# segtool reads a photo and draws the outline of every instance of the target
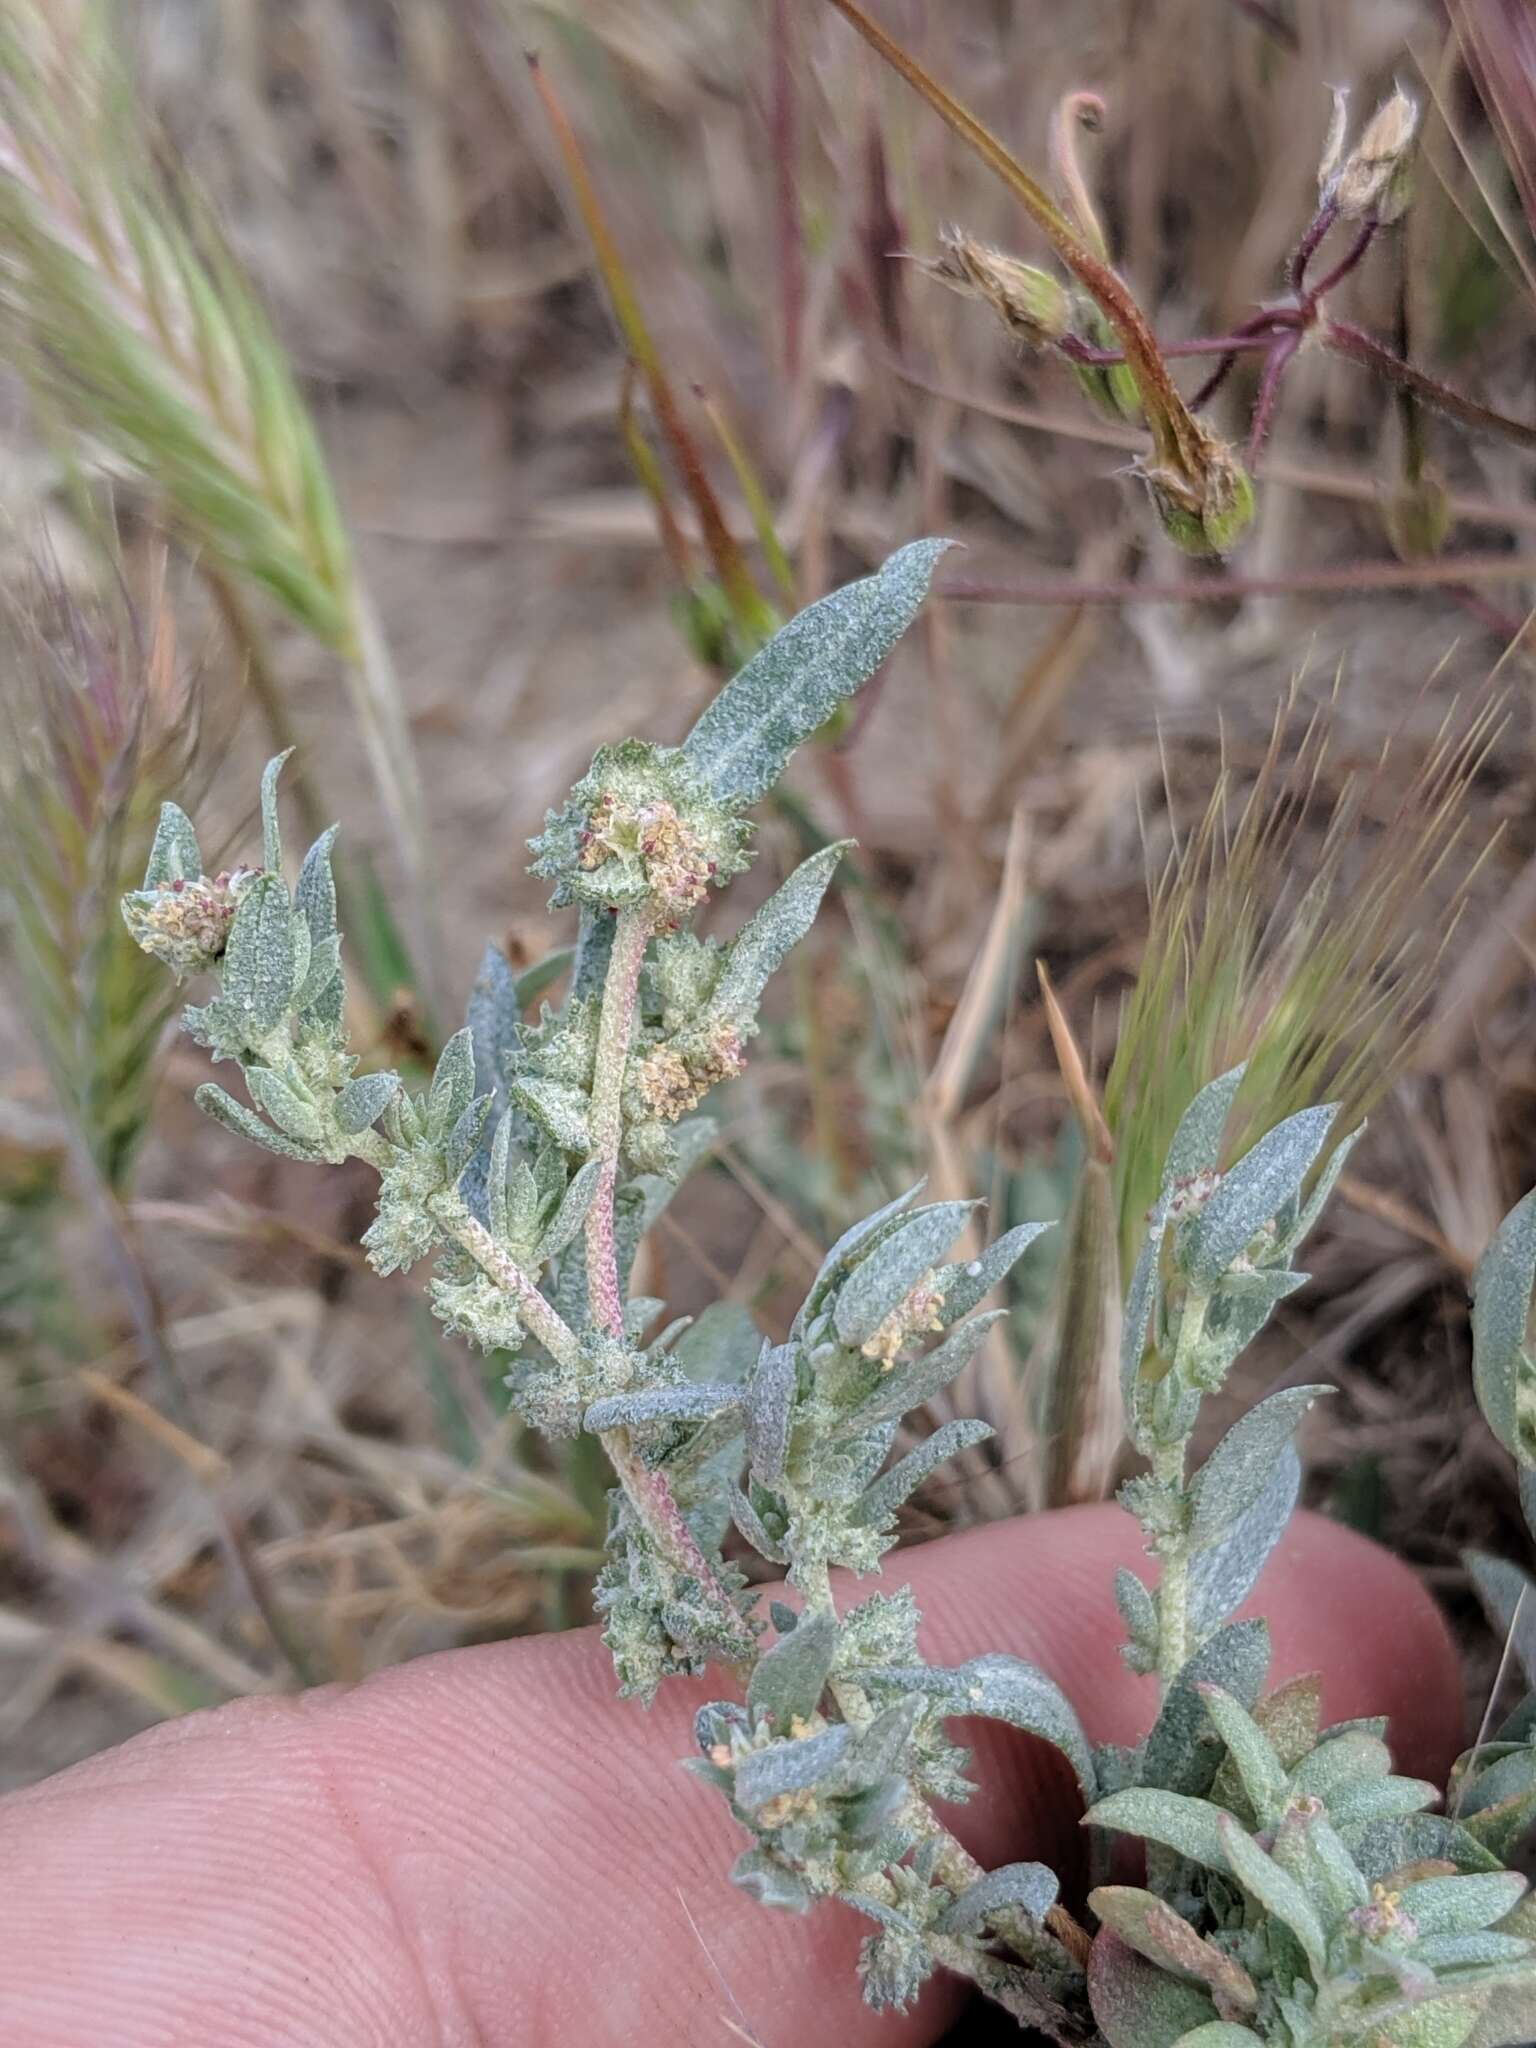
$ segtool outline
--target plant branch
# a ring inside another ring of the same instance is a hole
[[[431,1197],[429,1205],[432,1214],[450,1238],[474,1260],[484,1274],[515,1301],[522,1320],[530,1332],[558,1364],[575,1370],[582,1362],[581,1342],[527,1275],[453,1191]]]
[[[1307,291],[1306,300],[1309,307],[1315,306],[1353,271],[1368,250],[1379,228],[1380,223],[1372,218],[1364,222],[1350,248],[1333,269]]]
[[[1265,315],[1266,328],[1260,331],[1241,328],[1228,335],[1194,338],[1179,342],[1159,343],[1162,354],[1169,359],[1265,350],[1273,345],[1271,337],[1275,329],[1290,325],[1277,315]],[[1127,359],[1124,350],[1099,348],[1070,335],[1063,337],[1056,345],[1060,353],[1078,364],[1109,366],[1124,363]]]
[[[1013,193],[1085,290],[1091,295],[1119,337],[1140,391],[1158,462],[1195,486],[1204,481],[1211,457],[1211,439],[1190,412],[1171,377],[1147,319],[1122,279],[1095,253],[1045,191],[991,131],[954,98],[852,0],[830,0],[861,36],[934,110]]]
[[[935,589],[935,596],[951,602],[1109,606],[1144,603],[1222,603],[1249,596],[1280,596],[1311,592],[1365,592],[1536,580],[1536,556],[1463,555],[1413,564],[1371,561],[1274,577],[1216,576],[1177,578],[1162,582],[1061,580],[1026,584],[1010,584],[978,579],[952,578]]]
[[[1518,421],[1461,396],[1438,379],[1400,359],[1392,350],[1367,332],[1351,324],[1330,319],[1320,323],[1318,331],[1324,347],[1381,374],[1471,430],[1495,435],[1527,448],[1536,448],[1536,425]]]
[[[1337,218],[1338,209],[1336,200],[1329,200],[1320,207],[1304,232],[1292,256],[1289,268],[1289,282],[1298,297],[1304,296],[1305,274],[1312,258]]]
[[[622,1133],[622,1092],[633,1034],[639,977],[655,919],[649,901],[619,913],[602,999],[590,1112],[593,1153],[600,1163],[600,1177],[586,1220],[587,1281],[593,1321],[606,1335],[623,1337],[623,1303],[617,1264],[615,1200]]]
[[[1252,418],[1246,459],[1251,467],[1262,454],[1274,416],[1285,371],[1301,346],[1301,335],[1289,333],[1274,341],[1265,363],[1254,413]]]

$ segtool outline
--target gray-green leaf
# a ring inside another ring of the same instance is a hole
[[[797,1380],[797,1349],[792,1343],[772,1347],[765,1340],[757,1366],[745,1393],[745,1438],[752,1474],[763,1487],[774,1488],[783,1480]]]
[[[1229,1867],[1219,1824],[1226,1817],[1219,1808],[1204,1799],[1150,1787],[1133,1787],[1111,1795],[1088,1811],[1084,1822],[1158,1843],[1210,1869],[1225,1873]]]
[[[264,1111],[285,1135],[307,1145],[320,1145],[324,1135],[323,1121],[316,1105],[300,1096],[270,1069],[254,1066],[245,1069],[246,1083],[258,1108]]]
[[[984,1340],[989,1330],[1008,1314],[1004,1309],[975,1316],[952,1331],[940,1346],[884,1375],[873,1395],[827,1432],[833,1442],[900,1419],[903,1415],[931,1401],[964,1370]]]
[[[1017,1226],[996,1239],[978,1259],[945,1269],[941,1314],[946,1324],[958,1322],[997,1288],[1020,1258],[1039,1237],[1058,1226],[1052,1221],[1031,1221]]]
[[[736,1767],[735,1796],[740,1807],[752,1811],[785,1794],[810,1789],[836,1767],[852,1739],[852,1728],[846,1724],[838,1724],[800,1740],[775,1742],[765,1749],[747,1754]],[[798,1628],[788,1641],[801,1634]]]
[[[339,1091],[335,1106],[336,1122],[344,1135],[354,1135],[370,1128],[393,1100],[401,1085],[397,1074],[390,1071],[356,1076]]]
[[[1209,1717],[1198,1687],[1208,1683],[1221,1686],[1249,1710],[1257,1701],[1269,1663],[1269,1636],[1266,1624],[1258,1619],[1230,1625],[1211,1638],[1188,1662],[1170,1687],[1144,1747],[1142,1783],[1196,1796],[1208,1790],[1220,1761],[1220,1745],[1211,1738]]]
[[[1521,1382],[1530,1372],[1525,1343],[1533,1289],[1536,1284],[1536,1190],[1532,1190],[1507,1214],[1479,1263],[1473,1281],[1473,1370],[1476,1395],[1489,1426],[1504,1448],[1524,1463],[1532,1462],[1529,1447],[1522,1448],[1518,1416],[1518,1398]]]
[[[754,1849],[743,1852],[730,1872],[731,1882],[747,1892],[763,1905],[800,1913],[808,1912],[814,1897],[799,1875],[763,1850]]]
[[[731,945],[719,980],[710,999],[711,1012],[743,1023],[754,1018],[767,982],[814,921],[837,864],[853,842],[843,841],[826,846],[802,862],[743,928]]]
[[[867,1677],[906,1692],[918,1692],[939,1701],[945,1715],[985,1717],[1005,1722],[1049,1741],[1067,1757],[1077,1775],[1086,1801],[1094,1797],[1095,1777],[1090,1749],[1076,1713],[1059,1686],[1042,1672],[1022,1660],[994,1652],[950,1669],[925,1667],[878,1667]]]
[[[224,963],[223,1004],[241,1015],[252,1041],[273,1031],[287,1014],[293,989],[295,960],[294,919],[287,888],[279,876],[267,873],[251,884],[242,896],[231,925]]]
[[[474,1097],[476,1081],[472,1032],[467,1025],[454,1034],[445,1045],[437,1063],[427,1104],[427,1132],[430,1139],[440,1140],[452,1130]]]
[[[979,1420],[954,1420],[942,1426],[874,1483],[861,1497],[853,1512],[853,1520],[864,1527],[880,1528],[942,1462],[961,1451],[990,1438],[994,1433],[992,1426]]]
[[[683,750],[717,799],[755,801],[778,780],[795,748],[825,723],[841,702],[867,680],[911,622],[928,591],[935,563],[951,542],[931,538],[909,544],[892,555],[874,575],[851,584],[806,609],[781,629],[715,697],[683,744]]]
[[[1294,1447],[1287,1445],[1281,1452],[1258,1500],[1240,1517],[1217,1543],[1195,1554],[1190,1565],[1189,1611],[1191,1628],[1201,1639],[1221,1624],[1252,1592],[1270,1555],[1284,1533],[1299,1494],[1302,1468]]]
[[[277,805],[277,787],[282,768],[292,752],[291,748],[267,762],[261,779],[260,802],[263,830],[263,867],[271,874],[280,873],[282,850]]]
[[[748,1688],[747,1701],[754,1713],[769,1715],[781,1731],[816,1712],[836,1658],[840,1632],[836,1619],[828,1613],[802,1616],[792,1631],[782,1636],[757,1659]]]
[[[555,1258],[571,1244],[582,1229],[602,1173],[601,1161],[594,1159],[586,1162],[572,1178],[540,1243],[537,1256],[541,1263]]]
[[[733,1409],[740,1400],[740,1388],[728,1385],[712,1385],[690,1382],[677,1386],[634,1389],[604,1398],[587,1407],[583,1427],[595,1433],[621,1426],[647,1426],[666,1421],[707,1419]]]
[[[854,1348],[870,1340],[923,1276],[930,1272],[959,1234],[978,1204],[973,1201],[948,1201],[917,1210],[879,1240],[855,1266],[838,1291],[833,1310],[833,1320],[840,1342]]]
[[[1246,1890],[1295,1934],[1320,1981],[1327,1973],[1327,1938],[1318,1914],[1299,1882],[1263,1851],[1230,1815],[1220,1814],[1218,1826],[1229,1867]]]
[[[1298,1423],[1316,1399],[1334,1390],[1318,1383],[1285,1389],[1260,1402],[1229,1429],[1190,1483],[1194,1509],[1189,1539],[1200,1550],[1217,1541],[1261,1499],[1283,1451],[1289,1446]]]
[[[194,829],[189,818],[175,803],[167,801],[162,804],[143,884],[146,890],[177,880],[199,880],[203,872],[201,857]]]
[[[1037,1922],[1043,1920],[1058,1897],[1059,1883],[1054,1873],[1044,1864],[1023,1861],[993,1869],[962,1893],[944,1910],[936,1924],[941,1932],[952,1934],[978,1933],[989,1918],[1001,1912],[1021,1911]]]
[[[336,936],[338,928],[337,901],[331,855],[338,828],[333,825],[320,835],[309,848],[302,863],[295,891],[295,906],[307,923],[315,949],[323,948],[328,940]]]
[[[1191,1276],[1197,1285],[1212,1288],[1253,1239],[1298,1192],[1324,1144],[1339,1107],[1334,1104],[1302,1110],[1268,1131],[1224,1176],[1192,1227]]]
[[[242,1105],[216,1084],[205,1083],[197,1091],[194,1099],[201,1110],[230,1130],[283,1157],[313,1162],[320,1156],[313,1148],[285,1136],[264,1123],[254,1112]]]

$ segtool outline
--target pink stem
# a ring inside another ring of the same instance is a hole
[[[1291,259],[1289,275],[1291,285],[1298,297],[1303,296],[1305,273],[1310,261],[1337,217],[1337,203],[1331,200],[1320,207],[1305,231]]]
[[[653,926],[653,914],[649,902],[619,914],[603,995],[591,1105],[591,1135],[594,1154],[600,1161],[600,1176],[586,1222],[588,1291],[593,1322],[609,1336],[623,1338],[623,1298],[619,1280],[614,1209],[622,1131],[622,1089],[633,1035],[639,978]]]
[[[1277,328],[1289,328],[1295,324],[1289,308],[1278,312],[1264,314],[1229,335],[1193,338],[1180,342],[1159,342],[1160,351],[1167,358],[1195,357],[1264,349],[1270,345],[1270,333]],[[1097,347],[1070,335],[1062,337],[1057,345],[1060,352],[1076,363],[1109,366],[1123,363],[1126,359],[1124,351]]]
[[[1216,574],[1159,582],[1062,580],[1032,584],[1008,584],[979,579],[951,578],[934,593],[948,602],[1030,605],[1111,606],[1127,604],[1228,602],[1246,596],[1280,596],[1305,592],[1364,592],[1536,580],[1536,557],[1505,554],[1460,556],[1426,563],[1366,562],[1278,577],[1232,577]]]
[[[1263,450],[1273,418],[1285,369],[1298,350],[1301,340],[1300,334],[1288,334],[1273,343],[1265,366],[1251,427],[1246,460],[1250,470],[1255,466]]]
[[[1339,263],[1305,294],[1306,304],[1310,310],[1341,282],[1358,264],[1370,246],[1378,230],[1379,224],[1376,220],[1366,220],[1351,246]]]
[[[1409,364],[1363,329],[1330,318],[1320,323],[1318,331],[1325,346],[1378,372],[1403,388],[1412,391],[1430,405],[1475,431],[1490,433],[1524,447],[1536,448],[1536,426],[1510,418],[1465,398],[1435,378]]]

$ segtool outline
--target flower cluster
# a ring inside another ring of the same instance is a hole
[[[647,903],[657,931],[676,931],[699,908],[711,886],[720,886],[746,867],[749,830],[737,805],[715,799],[682,750],[630,741],[602,749],[562,810],[549,813],[544,833],[532,843],[536,856],[532,871],[555,881],[554,906],[573,902],[616,912]]]
[[[208,970],[223,958],[240,899],[261,873],[257,869],[238,867],[211,877],[188,878],[178,875],[126,895],[122,909],[127,928],[143,951],[167,965],[179,980]]]

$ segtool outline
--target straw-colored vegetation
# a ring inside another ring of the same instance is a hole
[[[846,835],[860,842],[806,963],[787,972],[707,1166],[642,1248],[642,1288],[681,1312],[722,1294],[779,1337],[831,1235],[927,1169],[939,1197],[988,1192],[992,1234],[1047,1215],[1074,1219],[1010,1284],[1008,1316],[922,1426],[979,1413],[993,1428],[902,1510],[910,1536],[1116,1483],[1118,1306],[1177,1120],[1197,1090],[1244,1056],[1252,1130],[1328,1094],[1371,1116],[1313,1251],[1314,1286],[1281,1309],[1252,1367],[1343,1388],[1303,1436],[1311,1497],[1406,1551],[1450,1602],[1480,1683],[1497,1661],[1461,1558],[1468,1545],[1521,1554],[1517,1492],[1468,1392],[1465,1282],[1532,1167],[1529,1038],[1536,854],[1528,823],[1530,512],[1531,84],[1497,7],[1164,0],[1083,10],[956,8],[911,53],[1041,187],[1043,210],[989,170],[825,0],[711,7],[521,5],[396,12],[381,0],[133,9],[120,73],[95,8],[0,4],[0,316],[12,378],[5,632],[5,1066],[0,1145],[0,1768],[13,1782],[187,1706],[312,1675],[349,1676],[442,1643],[588,1620],[607,1482],[599,1455],[536,1444],[486,1372],[385,1286],[360,1287],[354,1169],[316,1190],[293,1162],[235,1159],[189,1108],[204,1062],[163,1045],[167,999],[109,910],[166,793],[204,789],[215,842],[246,845],[250,763],[293,736],[308,823],[344,813],[365,857],[341,873],[362,1068],[426,1069],[488,931],[523,973],[556,937],[519,849],[596,744],[632,729],[672,740],[778,620],[925,531],[959,536],[926,616],[863,702],[807,749],[760,831],[771,873]],[[1396,82],[1415,105],[1411,204],[1358,203]],[[1306,330],[1274,320],[1298,239],[1332,205],[1308,278],[1350,263]],[[1196,405],[1215,358],[1183,353],[1213,336],[1243,343],[1218,391]],[[995,261],[1029,267],[1033,354]],[[1338,81],[1354,85],[1343,138],[1319,186]],[[392,922],[369,870],[414,889]]]

